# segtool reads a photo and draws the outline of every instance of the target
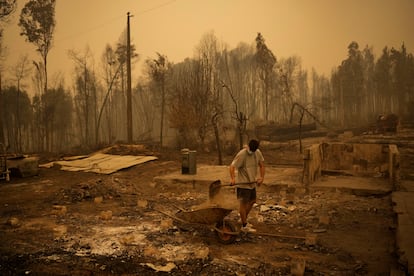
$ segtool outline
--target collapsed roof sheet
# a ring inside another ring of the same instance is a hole
[[[70,171],[77,172],[75,171],[93,172],[103,174],[110,174],[117,171],[122,169],[131,167],[135,165],[158,159],[157,157],[153,156],[113,155],[101,153],[96,153],[88,157],[80,159],[68,161],[56,161],[46,164],[41,165],[40,167],[51,167],[55,164],[61,165],[61,170]]]

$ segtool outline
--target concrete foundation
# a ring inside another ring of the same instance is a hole
[[[321,175],[323,171],[331,173],[346,174],[354,176],[369,177],[381,177],[388,178],[391,185],[395,187],[399,180],[400,156],[396,145],[380,144],[362,144],[340,143],[322,143],[313,145],[305,150],[304,157],[304,169],[302,182],[308,185],[314,183]]]

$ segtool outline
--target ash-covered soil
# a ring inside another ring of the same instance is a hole
[[[395,250],[395,221],[390,195],[376,196],[359,196],[339,191],[296,192],[288,189],[272,190],[259,187],[257,204],[250,215],[250,222],[257,228],[257,233],[239,235],[232,244],[223,245],[210,225],[190,224],[175,220],[174,216],[180,209],[187,210],[206,202],[209,194],[185,185],[162,185],[153,182],[153,177],[181,170],[180,152],[155,152],[146,150],[146,154],[155,154],[159,159],[108,175],[62,171],[58,168],[40,169],[40,176],[28,178],[14,178],[9,182],[0,182],[0,275],[185,275],[287,275],[302,271],[306,275],[389,275],[390,271],[400,271]],[[301,159],[294,144],[286,144],[277,149],[263,150],[267,165],[280,165],[292,164]],[[197,164],[217,164],[215,153],[197,153]],[[236,210],[232,212],[225,218],[238,226],[239,217]],[[128,147],[124,146],[111,153],[128,153]],[[225,156],[225,163],[229,163],[233,156]]]

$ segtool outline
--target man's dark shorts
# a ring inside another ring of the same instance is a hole
[[[241,188],[237,188],[237,199],[241,200],[244,203],[256,202],[256,188],[251,189]]]

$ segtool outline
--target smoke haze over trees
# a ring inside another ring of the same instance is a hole
[[[396,113],[403,121],[414,119],[414,55],[407,52],[404,42],[399,49],[384,47],[380,57],[374,57],[372,46],[361,47],[355,40],[343,46],[347,57],[332,71],[330,76],[320,75],[315,71],[308,72],[302,68],[300,56],[281,57],[266,45],[266,34],[259,33],[249,41],[240,43],[234,48],[230,48],[211,31],[202,35],[199,44],[195,46],[194,55],[178,63],[171,63],[166,55],[154,49],[154,57],[146,60],[145,77],[139,79],[133,75],[132,107],[134,136],[132,141],[157,143],[162,146],[212,148],[221,152],[222,148],[227,146],[226,134],[234,129],[238,134],[231,146],[240,147],[256,125],[268,123],[282,125],[290,123],[291,107],[297,103],[309,110],[324,124],[333,128],[348,128],[367,125],[375,120],[379,114]],[[27,72],[17,75],[15,80],[0,80],[0,143],[10,146],[10,152],[68,152],[76,148],[87,151],[106,145],[127,140],[126,121],[126,42],[124,33],[120,33],[120,41],[109,42],[99,62],[94,60],[93,49],[82,51],[70,51],[67,62],[72,62],[74,66],[70,85],[58,80],[47,82],[47,56],[52,47],[54,24],[54,1],[28,1],[21,14],[20,24],[28,42],[35,44],[40,54],[40,60],[22,64],[31,67],[31,79]],[[38,22],[39,4],[47,5],[45,21]],[[139,51],[132,45],[133,61],[138,59]],[[11,70],[1,64],[2,71]]]

